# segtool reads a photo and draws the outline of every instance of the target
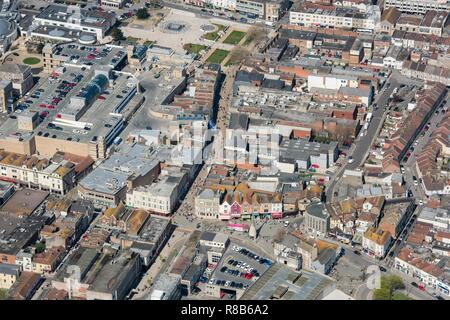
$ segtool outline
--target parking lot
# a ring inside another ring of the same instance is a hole
[[[249,287],[261,277],[273,263],[272,261],[244,247],[231,243],[229,247],[222,257],[219,263],[209,279],[202,278],[203,282],[207,282],[211,285],[216,285],[226,289],[245,289]]]

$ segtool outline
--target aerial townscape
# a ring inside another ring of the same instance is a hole
[[[207,300],[211,301],[328,300],[450,300],[450,0],[0,0],[0,300]]]

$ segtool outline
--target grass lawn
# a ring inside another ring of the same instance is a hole
[[[185,44],[183,47],[188,53],[199,54],[200,52],[201,51],[207,48],[207,46],[202,45],[198,44],[194,44],[190,43],[189,44]]]
[[[246,33],[241,31],[232,31],[228,37],[222,43],[235,45],[237,44],[245,37]]]
[[[220,49],[217,49],[208,57],[207,62],[211,63],[215,63],[219,64],[226,58],[229,53],[229,51]]]
[[[148,46],[146,47],[150,47],[153,43],[154,45],[155,41],[148,40],[144,42],[143,45]]]
[[[7,291],[6,289],[0,289],[0,300],[4,300],[6,299]]]
[[[252,41],[253,40],[252,37],[248,36],[244,42],[243,45],[245,46],[249,45]]]
[[[137,43],[139,40],[139,38],[131,37],[127,37],[126,40],[127,43],[136,44],[137,44]]]
[[[204,38],[208,40],[215,41],[218,36],[218,35],[220,31],[224,31],[226,28],[226,26],[218,24],[214,24],[217,28],[217,30],[215,31],[209,32],[203,35],[203,39]]]
[[[381,284],[380,288],[373,290],[373,300],[413,300],[401,292],[397,291],[405,288],[405,287],[401,278],[395,275],[390,275],[388,276],[382,276],[381,280]]]
[[[23,60],[23,63],[29,65],[33,65],[38,64],[41,60],[39,58],[33,57],[28,57]]]

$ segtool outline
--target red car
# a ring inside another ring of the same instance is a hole
[[[98,99],[101,100],[105,100],[105,97],[103,96],[98,96],[97,100]]]
[[[46,108],[46,105],[42,103],[38,105],[40,106],[38,107],[42,108]]]
[[[50,109],[55,109],[55,106],[51,105],[48,105],[47,108]]]
[[[44,118],[48,115],[48,112],[46,111],[44,111],[40,113],[40,115],[43,119]]]
[[[57,118],[61,118],[61,114],[57,114],[56,117]]]

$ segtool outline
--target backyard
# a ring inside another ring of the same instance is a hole
[[[239,31],[233,30],[229,35],[223,42],[223,43],[228,44],[235,45],[239,43],[245,37],[246,33],[241,31]]]
[[[207,62],[211,63],[215,63],[220,64],[226,58],[229,53],[229,51],[220,49],[217,49],[208,57]]]

